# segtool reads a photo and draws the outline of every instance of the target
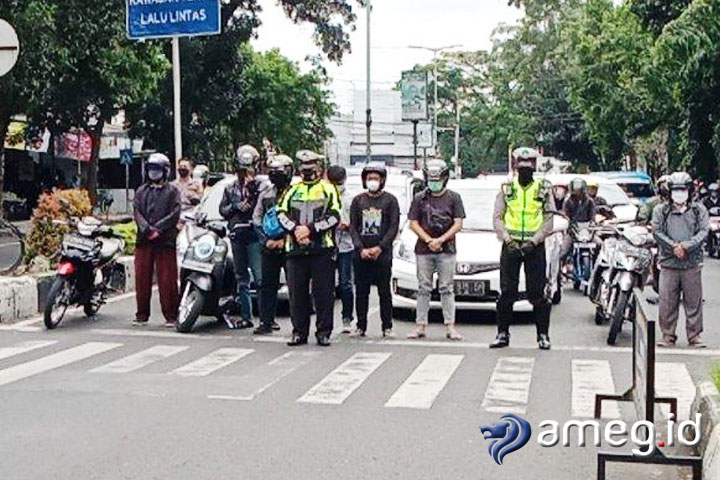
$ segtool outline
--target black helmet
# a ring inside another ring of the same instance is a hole
[[[239,147],[236,153],[235,164],[235,170],[238,171],[248,170],[254,168],[257,162],[260,157],[260,155],[256,148],[250,145],[244,145]]]
[[[161,153],[153,153],[148,158],[145,165],[146,175],[152,182],[165,182],[169,177],[170,173],[171,163],[168,157]],[[155,172],[160,172],[159,174]]]
[[[449,169],[445,161],[441,159],[433,159],[428,161],[423,170],[424,179],[426,184],[431,181],[442,181],[444,188],[449,180]]]
[[[587,183],[584,179],[580,178],[575,178],[570,182],[569,189],[571,194],[579,193],[584,194],[587,192]]]
[[[366,180],[367,182],[367,176],[371,173],[375,173],[379,174],[381,178],[380,183],[380,190],[384,189],[387,177],[387,171],[386,167],[384,163],[376,162],[372,162],[367,164],[362,170],[361,177],[363,189],[367,189]]]

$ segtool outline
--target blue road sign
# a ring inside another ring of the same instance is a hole
[[[218,34],[221,30],[220,0],[126,0],[127,34],[130,39],[144,39]]]
[[[120,164],[125,165],[129,166],[133,164],[133,150],[131,149],[123,149],[121,150],[120,151]]]

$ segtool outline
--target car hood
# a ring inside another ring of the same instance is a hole
[[[632,222],[636,220],[638,210],[638,206],[628,204],[626,205],[617,205],[613,207],[613,211],[618,221],[623,222]]]
[[[456,235],[457,262],[461,262],[487,264],[495,263],[499,263],[502,245],[494,232],[490,232],[462,231]]]

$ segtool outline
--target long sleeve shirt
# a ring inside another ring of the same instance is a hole
[[[181,203],[181,193],[174,185],[167,183],[156,185],[147,183],[142,185],[137,189],[134,200],[134,218],[138,227],[137,244],[141,246],[151,242],[148,238],[152,231],[158,231],[159,237],[152,241],[153,244],[160,244],[168,246],[175,246],[177,234],[177,225],[180,219]]]
[[[660,248],[660,263],[662,267],[674,269],[690,269],[702,264],[704,258],[703,245],[709,233],[709,215],[705,206],[700,203],[694,203],[689,207],[682,209],[664,203],[655,207],[652,220],[653,234]],[[682,261],[674,253],[674,247],[677,243],[682,245],[688,254]]]
[[[355,197],[350,208],[350,232],[355,247],[358,252],[363,249],[372,248],[378,246],[383,250],[377,261],[392,261],[392,246],[398,232],[400,213],[398,201],[395,196],[388,192],[383,192],[377,196],[372,196],[366,192]]]

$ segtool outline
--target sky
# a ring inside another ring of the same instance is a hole
[[[461,44],[463,50],[477,50],[490,48],[492,31],[502,23],[513,24],[522,14],[521,10],[507,5],[507,0],[374,0],[371,24],[371,56],[373,89],[382,88],[390,89],[400,77],[402,71],[410,69],[415,65],[429,63],[432,59],[432,52],[406,48],[411,45],[438,47]],[[260,38],[253,40],[254,47],[262,52],[276,47],[287,57],[307,68],[305,57],[318,55],[321,51],[312,40],[312,25],[296,25],[290,22],[274,0],[261,0],[263,11],[260,18],[263,23],[258,32]],[[358,18],[355,31],[351,35],[352,53],[345,55],[341,65],[325,62],[331,79],[335,102],[342,112],[352,107],[352,90],[365,90],[366,68],[366,12],[354,3]]]

